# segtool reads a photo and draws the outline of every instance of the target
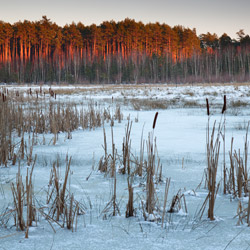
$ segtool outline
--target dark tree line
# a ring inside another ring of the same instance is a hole
[[[0,82],[24,82],[33,83],[44,82],[95,83],[119,83],[128,82],[132,83],[149,82],[213,82],[250,81],[250,35],[245,35],[243,30],[237,31],[238,39],[233,41],[227,34],[223,34],[219,39],[216,34],[207,33],[197,36],[196,31],[182,26],[171,27],[165,24],[154,23],[144,24],[127,18],[121,22],[107,21],[98,26],[94,25],[86,26],[82,23],[66,25],[61,27],[54,23],[45,16],[40,21],[34,22],[27,21],[10,24],[0,20]]]

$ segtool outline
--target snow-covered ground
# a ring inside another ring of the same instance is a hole
[[[134,155],[139,155],[139,151],[142,131],[146,140],[151,131],[155,112],[159,112],[154,135],[156,139],[159,157],[163,167],[163,179],[171,177],[171,181],[167,205],[168,209],[173,196],[180,188],[185,195],[188,211],[187,215],[183,210],[176,214],[168,214],[162,229],[161,222],[145,222],[140,209],[141,200],[145,198],[145,179],[138,177],[134,178],[134,203],[137,213],[135,217],[125,218],[126,205],[128,197],[127,182],[127,177],[117,173],[117,193],[121,215],[113,217],[105,216],[101,213],[111,198],[113,179],[97,171],[98,162],[103,153],[103,128],[98,128],[92,131],[78,129],[72,133],[72,139],[66,139],[65,133],[60,133],[56,145],[49,144],[54,135],[50,134],[45,135],[46,143],[42,143],[43,138],[39,136],[40,143],[34,147],[33,155],[37,154],[38,158],[33,173],[36,198],[41,201],[47,187],[53,161],[60,157],[62,163],[61,168],[63,173],[65,166],[64,160],[67,155],[72,157],[70,184],[70,188],[76,199],[86,206],[86,213],[78,217],[77,232],[72,232],[55,225],[56,234],[45,219],[40,217],[37,225],[30,228],[28,240],[24,238],[24,233],[15,230],[14,226],[8,225],[6,229],[0,220],[0,249],[180,249],[247,249],[250,245],[250,228],[245,225],[236,226],[238,219],[233,217],[237,214],[238,199],[234,199],[229,195],[223,195],[221,187],[216,199],[215,208],[216,221],[210,222],[207,218],[207,208],[203,217],[199,220],[198,213],[207,195],[207,191],[204,187],[204,183],[197,189],[201,181],[206,165],[206,134],[207,120],[205,101],[207,97],[211,105],[212,115],[210,121],[211,127],[214,120],[220,123],[223,96],[227,94],[228,108],[226,118],[226,162],[229,167],[229,155],[231,138],[234,137],[234,148],[244,150],[245,127],[250,119],[250,85],[187,86],[147,85],[87,86],[54,86],[50,87],[57,93],[57,101],[64,102],[87,103],[91,100],[104,106],[110,106],[111,112],[114,112],[116,103],[120,104],[125,119],[120,123],[115,122],[114,128],[114,141],[119,154],[122,149],[122,144],[128,115],[132,121],[131,142],[132,151]],[[9,182],[14,182],[18,167],[14,166],[0,167],[0,216],[6,207],[12,206],[12,196]],[[16,91],[23,92],[24,98],[30,86],[4,86],[9,92]],[[161,183],[156,187],[159,204],[163,204],[165,183]],[[109,152],[111,152],[111,130],[109,124],[105,124]],[[223,159],[220,154],[218,182],[221,178]],[[27,165],[23,162],[20,167],[24,177],[27,170]],[[39,90],[39,86],[32,86],[32,91]],[[43,86],[43,91],[48,91],[49,86]],[[243,197],[243,204],[247,204],[248,199]],[[165,106],[160,104],[165,102]]]

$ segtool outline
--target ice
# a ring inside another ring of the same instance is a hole
[[[57,101],[63,102],[86,103],[90,100],[97,102],[102,102],[102,106],[109,106],[114,109],[116,102],[122,105],[122,110],[125,119],[120,123],[115,122],[114,129],[115,144],[119,154],[122,149],[122,143],[128,116],[133,121],[131,135],[131,147],[134,155],[139,155],[140,142],[142,131],[146,140],[151,129],[155,112],[160,112],[154,132],[156,139],[159,157],[163,166],[163,180],[171,176],[171,182],[168,197],[167,208],[169,207],[173,196],[181,189],[185,195],[188,213],[181,209],[162,225],[157,214],[150,214],[146,223],[140,211],[141,199],[145,199],[145,180],[135,177],[134,190],[134,205],[137,212],[136,217],[130,218],[125,218],[126,205],[128,196],[127,183],[127,177],[117,173],[117,194],[121,212],[120,216],[104,218],[102,211],[111,198],[113,183],[111,178],[97,171],[97,165],[100,158],[103,154],[103,128],[98,128],[93,131],[79,129],[72,132],[72,140],[65,139],[65,134],[60,132],[58,141],[55,146],[47,144],[53,137],[52,133],[46,135],[46,145],[39,144],[33,147],[33,155],[37,154],[38,158],[34,170],[34,185],[37,199],[43,197],[48,183],[52,162],[59,156],[63,162],[67,154],[72,157],[70,187],[76,199],[82,202],[87,207],[86,214],[79,216],[77,231],[73,232],[54,225],[57,233],[54,233],[47,221],[40,217],[37,225],[31,226],[28,239],[24,239],[24,233],[16,232],[14,227],[6,229],[0,222],[0,249],[136,249],[224,249],[233,238],[238,235],[229,245],[227,249],[246,249],[249,245],[249,228],[244,225],[240,227],[236,226],[237,220],[236,215],[239,200],[229,195],[223,195],[221,186],[215,204],[215,211],[216,221],[210,222],[207,218],[207,209],[200,221],[197,215],[207,195],[207,191],[204,187],[204,183],[197,189],[206,167],[206,132],[207,120],[205,102],[205,98],[209,98],[212,110],[210,125],[221,120],[221,109],[223,101],[223,95],[226,94],[228,102],[235,101],[243,101],[250,105],[249,96],[250,90],[248,85],[236,86],[232,85],[218,86],[174,86],[149,84],[137,87],[120,85],[116,86],[51,86],[56,91],[66,93],[58,94]],[[231,138],[234,137],[234,148],[244,150],[245,129],[237,129],[238,124],[248,122],[250,115],[249,106],[239,108],[228,108],[226,118],[226,165],[230,164],[228,154]],[[18,166],[0,167],[0,214],[7,207],[12,207],[12,199],[10,183],[15,181]],[[135,111],[129,101],[126,105],[124,99],[128,100],[139,99],[165,100],[169,101],[178,99],[177,103],[166,109],[159,109]],[[162,207],[164,196],[165,183],[157,184],[157,195]],[[111,132],[109,124],[105,124],[109,153],[111,148]],[[4,85],[10,90],[17,90],[25,92],[30,86],[12,86]],[[222,175],[222,159],[221,154],[218,173],[218,182]],[[194,107],[188,107],[184,105],[187,101],[199,103]],[[23,162],[20,169],[25,177],[27,165]],[[243,197],[242,202],[247,205],[249,197]],[[62,177],[66,165],[61,163]],[[32,90],[39,89],[39,86],[31,86]],[[139,113],[139,122],[134,121]],[[75,92],[69,95],[65,90]],[[47,91],[50,86],[43,86]]]

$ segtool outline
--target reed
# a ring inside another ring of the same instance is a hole
[[[144,152],[145,140],[143,138],[143,129],[142,132],[140,144],[140,150],[139,163],[137,164],[138,168],[137,172],[139,176],[142,176],[144,163]]]
[[[109,109],[100,109],[94,103],[90,102],[86,108],[81,108],[81,104],[55,102],[55,101],[47,98],[47,96],[42,97],[41,91],[36,90],[36,95],[33,95],[31,89],[28,89],[27,93],[27,97],[22,93],[3,91],[3,97],[0,101],[0,165],[8,166],[9,160],[14,166],[19,158],[20,159],[24,160],[25,156],[25,148],[26,150],[26,159],[29,165],[31,165],[32,159],[32,154],[33,146],[38,143],[38,135],[41,134],[52,133],[53,137],[52,144],[55,145],[58,139],[58,133],[63,132],[67,134],[67,139],[72,139],[72,131],[80,128],[93,130],[103,124],[104,120],[108,122],[112,120],[113,123],[117,118],[120,122],[123,117],[120,106],[117,106],[116,113],[113,118]],[[25,146],[24,133],[32,134],[32,143],[29,143],[29,148]],[[52,89],[48,92],[52,93]]]
[[[244,149],[243,154],[241,154],[241,150],[239,148],[237,151],[233,149],[233,137],[231,140],[231,150],[229,151],[230,165],[230,171],[229,178],[227,186],[228,192],[233,194],[236,197],[242,197],[242,193],[244,190],[244,194],[248,194],[248,185],[247,187],[248,179],[248,169],[247,165],[248,161],[248,134],[249,124],[248,122],[244,144]]]
[[[167,178],[166,181],[165,190],[164,201],[163,205],[162,220],[162,226],[163,228],[164,221],[166,210],[167,201],[169,188],[171,180],[171,178]]]
[[[132,121],[129,121],[129,119],[126,127],[125,130],[125,137],[123,139],[122,150],[122,154],[123,168],[120,170],[122,174],[128,173],[126,174],[130,175],[130,159],[131,151],[130,153],[131,147],[131,140],[130,138],[132,125]]]
[[[187,212],[187,207],[186,203],[185,196],[182,192],[181,189],[179,189],[176,195],[173,196],[170,207],[168,211],[170,213],[172,213],[180,211],[182,209],[184,209],[184,212],[187,213],[188,211]]]
[[[58,225],[62,227],[66,224],[66,228],[69,229],[74,230],[74,224],[75,226],[75,232],[77,227],[77,216],[81,213],[85,213],[83,208],[81,208],[80,203],[75,199],[73,194],[69,192],[70,188],[69,178],[70,172],[70,168],[72,157],[70,157],[68,161],[66,158],[66,167],[63,182],[60,182],[60,166],[58,158],[53,164],[51,172],[49,184],[49,188],[47,194],[47,204],[49,208],[48,214],[43,212],[43,216],[49,221],[53,221],[58,223]],[[57,222],[63,221],[63,225]],[[69,188],[66,188],[68,184]]]
[[[11,184],[11,188],[13,197],[13,201],[15,209],[15,213],[14,218],[17,231],[19,229],[22,231],[26,230],[25,229],[24,210],[24,193],[25,195],[23,180],[22,182],[22,177],[20,171],[20,165],[18,168],[18,172],[16,177],[16,181],[15,185],[14,183]]]
[[[207,167],[208,173],[208,200],[209,204],[208,213],[208,217],[210,220],[214,220],[214,209],[215,201],[219,186],[216,181],[218,166],[219,155],[220,147],[220,142],[219,138],[221,129],[219,125],[217,137],[215,139],[215,129],[216,121],[213,126],[212,132],[210,138],[207,138],[207,159],[208,169]],[[209,134],[209,131],[206,133]]]
[[[152,214],[155,208],[156,201],[155,196],[154,180],[155,168],[155,145],[153,141],[153,137],[152,133],[149,133],[148,137],[147,146],[147,160],[146,169],[147,173],[146,188],[146,210],[148,214]]]
[[[132,185],[133,181],[133,177],[131,176],[130,178],[128,175],[127,181],[128,187],[128,191],[129,195],[128,202],[126,208],[126,218],[134,216],[134,210],[133,201],[134,203],[133,196],[134,198],[133,190],[134,192]]]
[[[223,140],[223,185],[224,183],[223,188],[223,193],[226,194],[227,188],[226,189],[227,177],[227,171],[226,166],[225,153],[226,137],[226,111],[227,107],[226,102],[226,95],[224,95],[224,102],[222,110],[222,114],[224,118],[223,127],[223,133],[221,133]]]
[[[16,227],[17,230],[25,231],[25,238],[28,238],[29,231],[29,227],[32,226],[32,222],[37,220],[36,219],[36,211],[34,195],[34,189],[33,185],[32,176],[37,156],[36,155],[32,166],[30,172],[27,168],[26,181],[26,183],[24,183],[22,177],[19,163],[18,172],[16,176],[16,183],[11,183],[11,187],[13,199],[13,201],[15,209],[9,212],[13,214]],[[26,223],[25,220],[25,206],[26,208]]]
[[[34,189],[32,180],[32,176],[33,172],[37,157],[37,155],[35,155],[35,157],[30,173],[30,175],[27,168],[26,183],[26,196],[27,212],[26,223],[26,227],[25,238],[28,238],[29,228],[32,224],[33,221],[36,221],[36,210],[34,202]]]

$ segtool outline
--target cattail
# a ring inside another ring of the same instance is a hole
[[[4,103],[5,101],[5,96],[2,92],[2,99]]]
[[[226,110],[226,95],[224,95],[224,103],[222,111],[222,115]]]
[[[158,115],[158,112],[156,112],[153,123],[153,130],[155,127]]]
[[[209,105],[208,98],[206,98],[206,102],[207,110],[207,114],[209,117],[210,114],[209,109]]]

